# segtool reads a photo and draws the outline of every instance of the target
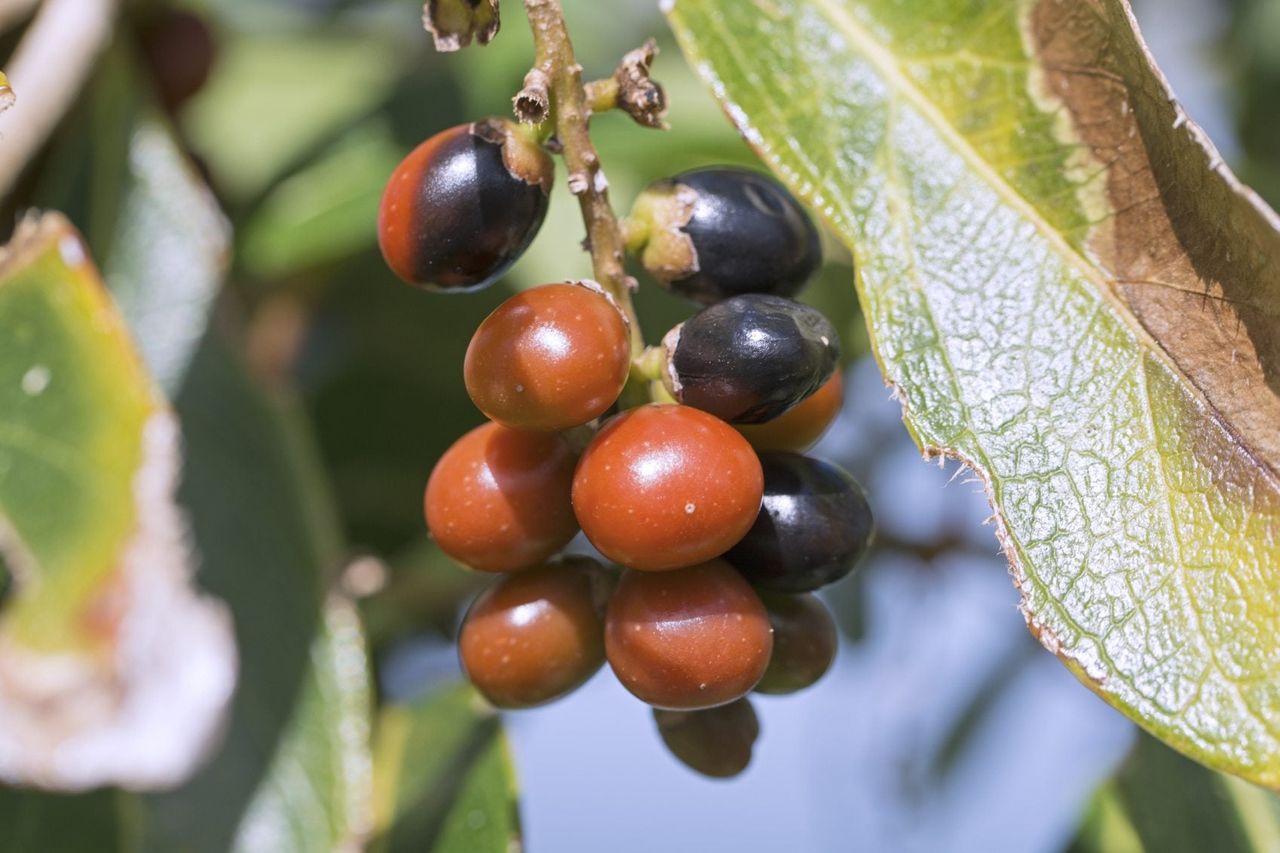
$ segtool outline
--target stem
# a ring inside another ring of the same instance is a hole
[[[590,252],[595,278],[617,302],[629,321],[632,358],[640,356],[644,349],[643,337],[632,300],[636,281],[626,273],[623,261],[624,246],[615,216],[608,200],[607,183],[589,133],[590,108],[582,81],[581,68],[576,62],[559,0],[524,0],[535,44],[535,68],[549,77],[556,132],[569,173],[568,187],[578,198],[587,232],[587,246]]]

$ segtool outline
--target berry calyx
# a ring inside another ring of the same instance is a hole
[[[709,304],[733,296],[751,293],[767,293],[785,296],[795,295],[821,266],[821,244],[818,231],[804,209],[789,192],[771,177],[745,169],[719,166],[692,170],[654,183],[640,195],[627,222],[629,248],[638,253],[645,269],[667,288],[694,301]]]
[[[519,258],[537,233],[547,211],[554,170],[550,157],[513,123],[504,119],[488,119],[443,130],[416,147],[396,168],[386,186],[380,206],[378,222],[379,245],[389,266],[403,281],[425,289],[456,292],[478,289],[494,282]]]
[[[779,592],[807,592],[839,580],[851,572],[868,549],[874,528],[872,513],[861,487],[851,476],[835,465],[793,453],[770,452],[759,455],[766,480],[761,515],[748,533],[724,557],[753,584],[763,589]]]
[[[551,284],[529,289],[507,299],[480,324],[467,349],[464,365],[465,385],[474,403],[491,419],[511,428],[529,430],[563,430],[589,422],[602,414],[615,402],[625,383],[630,369],[628,324],[614,302],[593,282]]]
[[[600,565],[586,558],[569,558],[503,577],[479,595],[464,617],[458,640],[460,662],[471,683],[494,705],[503,708],[529,708],[566,695],[591,677],[604,662],[603,614],[610,583]]]
[[[608,606],[605,625],[606,658],[622,684],[637,697],[654,707],[689,710],[716,707],[740,698],[754,687],[767,668],[772,648],[772,632],[765,607],[746,581],[725,562],[716,559],[700,565],[666,573],[625,572]]]
[[[742,424],[735,427],[758,450],[803,451],[816,443],[837,416],[843,403],[843,383],[840,371],[836,370],[818,390],[776,418],[760,424]]]
[[[750,701],[745,697],[716,708],[693,711],[653,709],[653,716],[662,740],[674,756],[691,769],[708,777],[722,779],[737,776],[749,766],[755,742],[760,734],[759,720]]]
[[[430,475],[424,497],[426,521],[431,534],[443,552],[466,566],[483,571],[502,572],[521,570],[543,561],[566,545],[578,530],[570,499],[576,458],[568,443],[559,434],[518,432],[494,423],[487,423],[463,435],[441,457]]]
[[[762,598],[774,631],[773,651],[768,668],[755,689],[757,693],[779,695],[793,693],[813,685],[828,671],[834,659],[838,645],[838,636],[835,624],[826,606],[814,595],[764,594]]]
[[[664,340],[668,360],[665,380],[673,396],[679,401],[734,423],[761,423],[776,418],[820,388],[833,373],[840,355],[840,342],[834,327],[818,310],[790,300],[770,295],[735,296],[706,308],[670,331]]]
[[[693,565],[720,555],[738,541],[754,523],[760,504],[764,481],[756,454],[744,438],[725,423],[697,409],[669,404],[649,404],[623,413],[606,423],[584,451],[573,480],[573,508],[588,540],[610,560],[635,569],[658,571]]]

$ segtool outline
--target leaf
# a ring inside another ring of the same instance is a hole
[[[328,851],[357,849],[371,825],[372,780],[369,747],[371,699],[368,666],[359,618],[350,602],[335,595],[326,605],[324,626],[312,646],[311,663],[295,712],[270,768],[238,830],[233,850],[249,853],[253,851]]]
[[[316,471],[313,447],[292,412],[256,389],[217,332],[211,331],[197,352],[177,405],[188,441],[188,461],[180,495],[191,515],[194,534],[203,552],[201,583],[226,600],[233,613],[239,646],[253,652],[245,655],[224,743],[207,766],[181,788],[146,797],[148,850],[223,851],[229,848],[295,724],[297,709],[306,705],[307,670],[320,654],[314,645],[321,627],[322,606],[343,553],[325,486]]]
[[[1280,798],[1236,779],[1214,772],[1186,759],[1149,737],[1143,736],[1115,778],[1099,792],[1073,849],[1077,853],[1096,850],[1100,853],[1156,851],[1163,853],[1195,853],[1209,849],[1221,853],[1260,853],[1280,849]]]
[[[27,219],[0,260],[0,461],[0,554],[16,586],[0,617],[0,781],[76,791],[110,783],[137,788],[171,785],[190,774],[217,732],[234,683],[236,661],[230,626],[223,606],[195,593],[191,584],[191,558],[183,519],[174,501],[180,438],[177,424],[144,369],[78,234],[59,214]]]
[[[522,848],[514,780],[506,740],[498,720],[469,686],[457,685],[440,689],[412,707],[390,706],[381,714],[375,746],[375,806],[379,834],[370,848],[375,853],[430,850],[434,853],[507,853]]]
[[[885,377],[903,401],[905,422],[928,457],[954,456],[975,467],[987,485],[1031,631],[1095,691],[1158,736],[1204,763],[1280,788],[1280,438],[1280,264],[1275,215],[1237,182],[1165,88],[1122,1],[893,0],[676,0],[669,15],[684,49],[760,155],[848,241],[855,255],[860,296]]]

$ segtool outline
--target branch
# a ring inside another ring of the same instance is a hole
[[[19,98],[10,109],[0,114],[0,138],[4,150],[0,162],[0,196],[10,192],[24,168],[40,148],[69,108],[87,77],[99,53],[109,40],[119,0],[46,0],[19,44],[6,71]]]
[[[38,0],[0,0],[0,32],[6,31],[28,17],[37,4]]]
[[[584,89],[580,67],[576,62],[559,0],[524,0],[535,43],[535,62],[530,76],[535,84],[549,85],[557,137],[569,172],[568,183],[570,191],[578,197],[587,232],[586,248],[590,251],[595,278],[619,304],[629,320],[632,356],[637,358],[644,349],[643,338],[631,298],[637,282],[625,272],[624,247],[615,216],[608,200],[607,181],[589,134],[590,107]],[[527,87],[531,79],[526,77],[526,89],[517,96],[517,104],[534,102]]]

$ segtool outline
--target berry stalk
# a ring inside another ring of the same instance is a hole
[[[591,256],[595,278],[619,304],[629,321],[631,357],[640,357],[644,350],[644,341],[631,296],[638,283],[626,273],[624,262],[624,243],[608,197],[607,182],[589,132],[590,106],[582,79],[581,66],[577,64],[559,0],[524,0],[535,44],[534,71],[547,81],[557,137],[568,172],[568,188],[578,198],[587,232],[586,244]]]

